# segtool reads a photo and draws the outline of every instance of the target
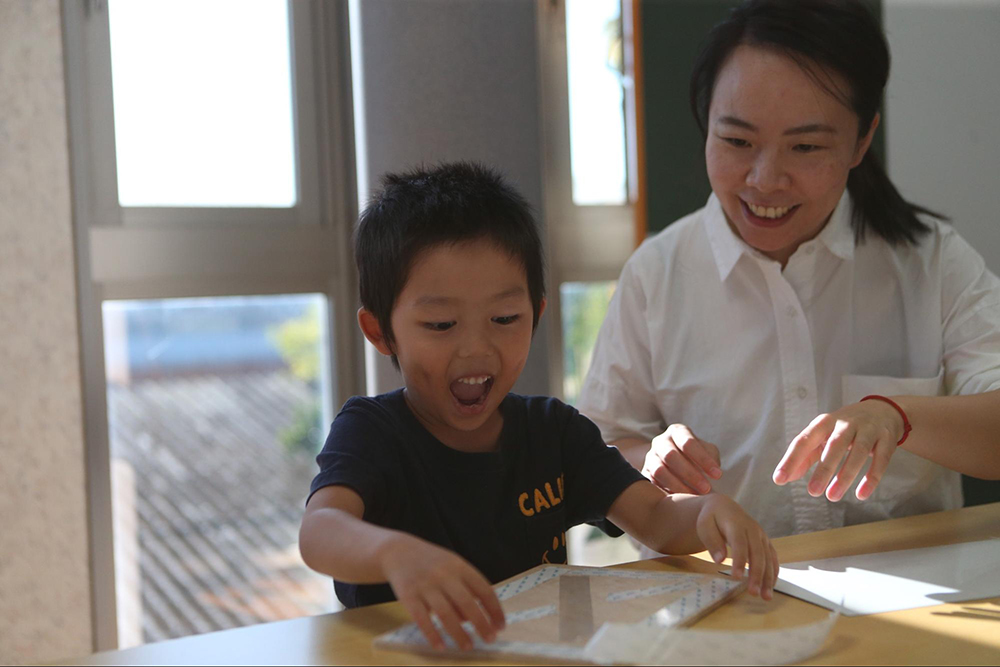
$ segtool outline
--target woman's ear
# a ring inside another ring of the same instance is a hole
[[[866,135],[859,140],[856,148],[855,159],[853,160],[850,168],[852,169],[860,164],[870,147],[876,130],[880,123],[880,115],[877,111],[874,116],[870,127]]]
[[[374,314],[362,307],[358,311],[357,315],[359,327],[368,341],[382,354],[386,356],[391,356],[394,354],[383,333],[382,328]]]
[[[539,322],[545,311],[547,303],[547,299],[544,297],[541,298],[539,309],[538,318]]]

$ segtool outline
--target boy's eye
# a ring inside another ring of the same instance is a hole
[[[805,153],[809,153],[814,152],[821,149],[822,147],[817,145],[803,144],[798,144],[793,148],[798,152]]]
[[[508,325],[513,323],[517,321],[520,317],[520,315],[510,315],[506,316],[500,316],[492,318],[493,322],[503,325]]]
[[[424,323],[424,327],[429,329],[433,331],[446,331],[452,327],[457,323],[453,321],[448,321],[446,322],[428,322]]]
[[[743,139],[734,137],[721,137],[723,141],[727,142],[733,146],[738,148],[747,147],[750,145],[749,142]]]

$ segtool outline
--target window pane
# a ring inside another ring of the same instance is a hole
[[[287,0],[111,0],[109,7],[119,199],[122,206],[257,207],[292,207],[297,201],[288,11]]]
[[[103,306],[108,394],[119,627],[121,646],[330,611],[335,607],[331,580],[309,571],[300,560],[297,533],[310,481],[316,471],[314,458],[325,436],[323,350],[328,349],[326,299],[321,294],[259,297],[105,302]]]
[[[620,0],[566,0],[567,35],[567,57],[569,97],[572,182],[574,204],[627,204],[627,184],[624,103],[624,92],[622,83],[623,61],[623,47]]]
[[[562,320],[564,367],[563,387],[565,401],[570,404],[575,404],[590,364],[591,357],[599,330],[604,318],[616,285],[616,281],[604,282],[569,282],[561,284],[560,289]]]

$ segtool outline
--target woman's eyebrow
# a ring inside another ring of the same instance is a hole
[[[816,133],[825,133],[836,134],[837,132],[836,128],[825,124],[815,123],[795,127],[785,131],[784,134],[786,136],[790,135]]]
[[[794,127],[787,130],[783,133],[785,136],[802,134],[817,133],[825,133],[836,134],[837,130],[832,126],[820,123],[813,123]],[[719,117],[716,122],[722,124],[737,127],[751,131],[757,131],[758,129],[755,125],[737,117],[728,115]]]

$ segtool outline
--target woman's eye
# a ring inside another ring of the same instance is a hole
[[[447,322],[430,322],[424,323],[425,328],[427,328],[433,331],[439,331],[441,332],[446,331],[452,327],[457,323],[453,321],[449,321]]]
[[[750,145],[748,141],[739,138],[733,137],[723,137],[722,139],[726,142],[733,146],[738,148],[747,147]]]
[[[822,148],[818,145],[802,144],[798,144],[793,148],[798,152],[805,153],[809,153],[814,152]]]
[[[519,319],[520,315],[510,315],[508,316],[500,316],[492,318],[493,322],[503,325],[508,325],[513,323]]]

